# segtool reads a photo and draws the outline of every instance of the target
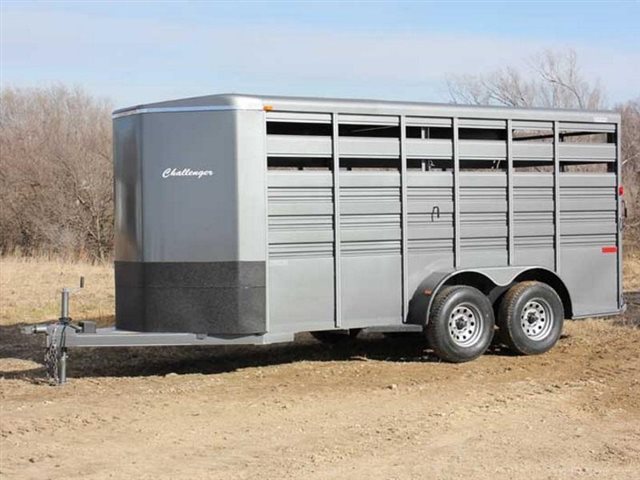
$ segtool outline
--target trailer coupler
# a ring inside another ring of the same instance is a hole
[[[68,349],[66,343],[68,333],[74,334],[93,330],[95,331],[95,322],[81,322],[80,326],[69,322],[60,320],[56,323],[26,327],[23,331],[28,334],[42,334],[46,336],[46,347],[44,357],[44,364],[47,377],[52,384],[59,385],[66,383],[67,377]]]

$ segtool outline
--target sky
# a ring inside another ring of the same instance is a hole
[[[640,1],[438,2],[311,2],[194,2],[122,2],[37,2],[2,0],[0,4],[0,86],[35,87],[63,84],[82,87],[92,94],[111,99],[115,107],[214,93],[245,93],[369,98],[422,101],[447,101],[446,76],[485,73],[507,65],[525,66],[527,59],[544,49],[575,49],[585,77],[602,82],[611,105],[640,96]]]

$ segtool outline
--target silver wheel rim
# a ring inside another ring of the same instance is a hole
[[[477,343],[481,336],[484,326],[484,319],[477,307],[468,303],[462,303],[454,307],[450,315],[448,323],[448,330],[451,340],[457,345],[461,347],[469,347]]]
[[[528,301],[524,307],[521,314],[520,323],[524,333],[529,338],[538,341],[545,339],[550,333],[553,327],[554,321],[553,312],[548,302],[541,298],[536,298]]]

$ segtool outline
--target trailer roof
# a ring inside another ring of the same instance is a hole
[[[437,103],[393,101],[370,99],[349,99],[314,97],[295,97],[245,94],[217,94],[144,104],[118,109],[113,112],[114,117],[142,113],[180,111],[241,110],[263,110],[266,106],[275,111],[329,112],[387,115],[402,115],[479,118],[574,121],[578,122],[619,123],[620,113],[608,110],[586,110],[535,108],[523,108],[500,106],[486,106]]]

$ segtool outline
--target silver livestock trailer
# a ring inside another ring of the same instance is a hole
[[[560,337],[563,319],[617,314],[624,308],[621,279],[623,194],[620,177],[620,117],[616,112],[505,108],[382,101],[235,95],[215,95],[136,106],[114,112],[116,329],[95,329],[91,322],[71,329],[48,326],[49,342],[65,348],[87,346],[261,344],[291,340],[297,332],[313,332],[320,338],[363,329],[422,331],[438,357],[455,363],[476,358],[489,347],[495,331],[504,345],[521,354],[545,353]]]

